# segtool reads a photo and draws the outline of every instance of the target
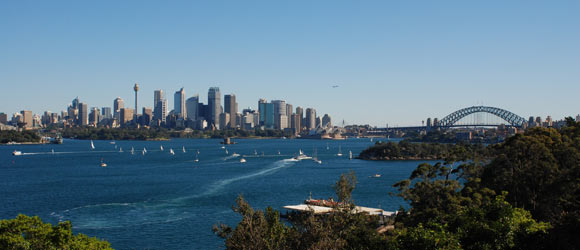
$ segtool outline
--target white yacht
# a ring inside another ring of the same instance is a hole
[[[247,161],[243,158],[241,158],[240,161],[240,163],[244,163]]]
[[[303,160],[312,159],[312,157],[305,155],[302,150],[299,150],[299,154],[291,159],[294,160],[298,161]]]
[[[18,156],[22,155],[22,152],[20,151],[15,150],[11,153],[13,154],[11,155]]]

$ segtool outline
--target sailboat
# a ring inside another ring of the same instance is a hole
[[[145,155],[147,152],[146,148],[144,147],[142,151],[142,155]]]
[[[349,159],[352,160],[353,156],[352,155],[352,151],[349,151]]]
[[[134,153],[134,147],[132,147],[130,153],[131,151],[132,156]]]
[[[225,150],[225,154],[229,154],[228,150],[226,148]]]
[[[119,152],[122,153],[123,151],[122,147],[120,147]]]
[[[164,151],[164,149],[162,145],[160,147],[160,151]]]
[[[186,153],[185,147],[183,145],[182,148],[183,153]]]
[[[196,157],[194,161],[195,162],[199,162],[198,156],[199,154],[199,150],[197,154],[196,153]]]
[[[279,156],[281,154],[279,149],[277,153]]]
[[[256,150],[254,150],[254,155],[257,155],[258,154]]]
[[[322,164],[322,161],[317,158],[317,151],[315,148],[313,155],[313,161],[319,164]]]
[[[95,148],[93,141],[91,139],[91,149],[94,150]]]
[[[339,149],[337,155],[338,156],[343,156],[342,152],[341,151],[341,147],[339,144]]]
[[[326,149],[327,150],[329,150],[329,144],[327,142]]]
[[[175,154],[172,148],[170,148],[170,154],[173,155]]]
[[[52,148],[51,153],[54,154],[54,149],[53,150]]]

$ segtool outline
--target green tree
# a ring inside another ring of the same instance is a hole
[[[60,249],[81,250],[88,249],[92,250],[103,249],[112,249],[108,242],[89,237],[83,234],[73,235],[70,222],[61,222],[55,226],[47,223],[43,223],[38,216],[30,217],[20,214],[14,219],[0,221],[0,249],[32,249],[45,250]]]

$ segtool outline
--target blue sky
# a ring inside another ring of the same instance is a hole
[[[256,109],[258,98],[283,99],[295,106],[315,107],[320,114],[329,113],[335,121],[344,120],[349,124],[396,125],[417,125],[428,117],[442,117],[460,108],[483,104],[507,109],[524,117],[550,115],[557,119],[580,112],[580,1],[333,1],[0,1],[0,111],[10,114],[25,109],[38,113],[48,110],[60,113],[76,95],[91,107],[112,106],[113,99],[119,96],[129,103],[134,102],[132,87],[135,81],[141,85],[140,105],[152,106],[154,89],[165,89],[171,108],[174,92],[184,86],[188,97],[198,93],[205,104],[209,86],[219,86],[223,94],[236,93],[240,109],[250,106]]]

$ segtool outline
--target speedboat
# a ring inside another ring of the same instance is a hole
[[[234,152],[231,156],[234,157],[239,157],[240,155]]]
[[[374,178],[380,178],[381,176],[381,174],[377,174],[379,173],[375,174],[369,177]]]
[[[103,161],[102,157],[101,159],[100,166],[103,167],[107,167],[107,164]]]
[[[244,163],[247,161],[243,158],[241,158],[240,161],[240,163]]]
[[[301,151],[303,150],[299,150],[299,155],[296,156],[292,158],[292,159],[297,161],[309,159],[312,159],[312,157],[306,155]]]
[[[13,154],[11,155],[18,156],[22,155],[22,152],[20,151],[15,150],[11,153]]]

